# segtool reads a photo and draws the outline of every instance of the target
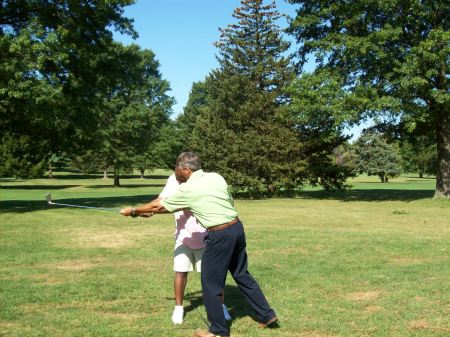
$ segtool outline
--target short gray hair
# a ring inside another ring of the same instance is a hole
[[[192,152],[182,152],[178,157],[176,161],[176,166],[181,169],[186,168],[188,168],[194,172],[200,169],[201,169],[201,162],[200,158],[196,153]]]

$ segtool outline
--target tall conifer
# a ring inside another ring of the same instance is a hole
[[[293,130],[280,115],[280,107],[286,101],[283,92],[294,76],[289,57],[285,55],[290,44],[282,39],[282,31],[277,23],[281,17],[274,2],[265,6],[262,0],[241,0],[241,7],[235,9],[233,15],[237,22],[220,30],[221,36],[216,45],[220,51],[217,56],[220,66],[206,78],[208,97],[196,122],[191,140],[191,147],[201,155],[206,169],[220,172],[235,186],[256,194],[266,191],[273,193],[281,187],[293,187],[302,170],[301,149]]]

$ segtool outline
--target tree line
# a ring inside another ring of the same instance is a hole
[[[131,20],[123,16],[124,8],[134,1],[116,0],[112,1],[61,1],[57,2],[3,1],[0,34],[1,116],[0,175],[30,177],[40,175],[44,169],[66,160],[85,171],[112,171],[118,186],[120,174],[136,169],[142,171],[158,167],[171,167],[178,153],[185,150],[197,151],[203,159],[205,169],[218,171],[228,179],[235,189],[255,196],[295,190],[306,184],[320,185],[327,189],[343,189],[347,178],[361,172],[378,175],[383,182],[399,174],[401,162],[404,169],[437,174],[436,196],[450,196],[450,148],[448,3],[444,1],[359,1],[355,3],[336,1],[288,1],[298,9],[285,31],[278,25],[284,15],[278,12],[275,2],[266,3],[262,0],[243,0],[233,13],[234,23],[220,29],[220,37],[216,43],[219,65],[202,81],[193,84],[187,105],[175,120],[170,120],[174,98],[169,95],[170,84],[164,80],[154,53],[134,45],[125,46],[113,40],[111,29],[136,37]],[[370,118],[376,122],[355,144],[350,145],[344,129]],[[317,61],[315,70],[307,73],[303,67],[311,56]],[[286,32],[296,40],[295,47],[285,40]]]

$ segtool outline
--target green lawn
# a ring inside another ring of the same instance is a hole
[[[350,192],[329,193],[316,188],[307,188],[294,199],[237,200],[236,205],[246,228],[250,270],[259,282],[280,320],[279,329],[258,330],[252,313],[229,276],[225,290],[226,302],[233,317],[232,336],[239,337],[271,336],[276,337],[375,336],[450,336],[450,200],[433,200],[434,179],[417,179],[411,174],[381,185],[375,177],[360,177],[351,181],[353,188]],[[0,336],[84,336],[164,336],[177,337],[192,336],[195,329],[206,328],[199,275],[190,274],[185,303],[186,317],[182,326],[174,326],[170,319],[174,303],[172,285],[173,216],[169,215],[156,216],[150,219],[126,218],[112,212],[69,208],[46,208],[44,194],[51,193],[54,202],[116,208],[148,201],[161,191],[168,172],[156,171],[143,180],[137,177],[121,179],[122,187],[113,189],[111,179],[79,176],[75,174],[57,174],[55,179],[41,179],[26,181],[0,178]]]

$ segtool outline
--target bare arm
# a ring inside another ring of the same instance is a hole
[[[158,197],[152,201],[146,204],[136,207],[131,207],[125,208],[120,211],[120,215],[121,214],[125,216],[138,216],[149,217],[153,215],[153,214],[170,213],[167,209],[162,206],[160,202],[163,199]]]

